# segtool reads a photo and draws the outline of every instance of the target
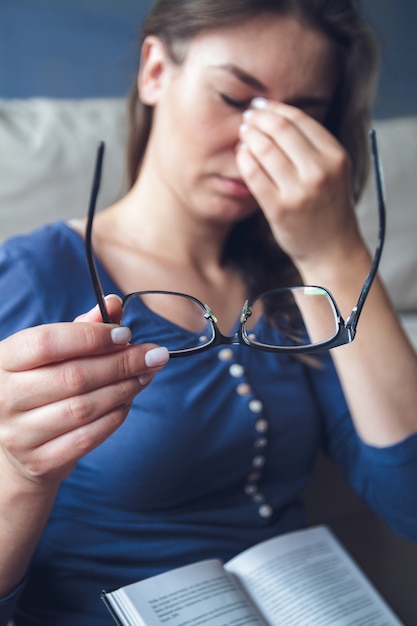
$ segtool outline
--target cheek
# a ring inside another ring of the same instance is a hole
[[[229,110],[222,102],[218,101],[212,95],[202,98],[195,94],[188,94],[188,96],[178,101],[175,114],[178,120],[178,127],[182,128],[183,136],[188,138],[200,151],[215,150],[234,149],[237,143],[239,127],[242,122],[242,114],[238,111]]]
[[[161,159],[168,160],[172,167],[182,176],[181,169],[187,169],[190,176],[192,171],[204,169],[213,170],[223,166],[232,172],[235,168],[229,163],[235,156],[235,152],[238,141],[238,130],[242,120],[240,111],[229,110],[221,103],[206,95],[204,98],[193,89],[181,90],[177,89],[158,112],[158,143]]]

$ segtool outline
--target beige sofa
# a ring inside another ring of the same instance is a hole
[[[104,207],[123,192],[123,146],[126,132],[125,117],[125,104],[121,99],[72,101],[55,101],[41,98],[22,101],[0,101],[0,240],[16,232],[25,232],[47,221],[84,216],[87,208],[97,141],[104,139],[107,145],[99,207]],[[417,624],[417,603],[414,592],[417,569],[417,546],[401,539],[389,530],[346,488],[337,471],[325,459],[320,459],[316,473],[305,495],[309,518],[312,523],[323,521],[331,525],[407,624]],[[382,275],[411,340],[417,346],[417,117],[411,117],[375,122],[384,172],[387,201],[387,241],[381,265]],[[373,248],[377,229],[377,211],[372,180],[358,209],[361,225],[365,236]]]

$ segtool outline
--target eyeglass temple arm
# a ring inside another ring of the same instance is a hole
[[[100,279],[97,271],[92,248],[92,227],[96,206],[97,198],[100,186],[103,161],[105,146],[104,142],[100,141],[97,148],[95,167],[91,192],[89,205],[85,239],[85,249],[87,262],[90,276],[95,295],[102,317],[104,323],[111,323],[112,321],[108,313],[105,303],[104,295]]]
[[[382,170],[377,145],[375,129],[370,129],[369,136],[375,180],[378,208],[379,222],[378,241],[371,268],[363,286],[357,303],[346,322],[346,327],[350,332],[353,339],[358,321],[366,299],[377,272],[383,249],[385,237],[386,221],[385,192],[384,191]]]

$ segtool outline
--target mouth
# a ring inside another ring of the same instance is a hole
[[[251,197],[251,193],[248,188],[242,180],[237,178],[222,176],[220,176],[219,179],[224,190],[227,195],[229,195],[240,198],[247,198]]]

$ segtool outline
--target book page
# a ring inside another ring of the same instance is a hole
[[[124,587],[106,594],[106,601],[110,603],[124,626],[265,626],[249,603],[239,586],[236,586],[224,569],[220,561],[208,560],[176,569]]]
[[[316,527],[287,534],[267,541],[244,552],[227,563],[224,567],[235,576],[255,604],[266,623],[271,626],[362,626],[401,626],[400,622],[339,543],[326,527]]]

